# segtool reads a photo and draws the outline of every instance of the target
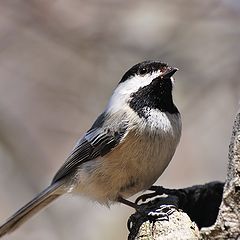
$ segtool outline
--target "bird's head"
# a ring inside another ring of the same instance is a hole
[[[174,67],[169,66],[165,63],[158,61],[145,61],[135,65],[126,72],[123,76],[117,87],[114,92],[109,103],[108,107],[116,111],[127,105],[136,112],[142,117],[143,115],[142,113],[152,109],[156,109],[165,112],[174,113],[178,113],[177,109],[173,102],[172,97],[173,81],[174,83],[173,75],[178,69]]]

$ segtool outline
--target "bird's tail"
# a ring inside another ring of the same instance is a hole
[[[0,238],[6,234],[11,232],[13,231],[34,215],[53,201],[61,195],[64,193],[61,190],[62,185],[61,181],[60,181],[51,185],[44,190],[33,199],[20,209],[7,220],[4,224],[0,226]]]

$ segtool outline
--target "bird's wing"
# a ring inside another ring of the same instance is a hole
[[[52,183],[54,183],[76,170],[76,167],[83,163],[104,155],[110,152],[125,136],[127,131],[128,125],[126,121],[122,121],[118,124],[116,124],[117,129],[109,126],[102,127],[104,123],[104,116],[102,113],[95,122],[92,127],[85,135],[77,144],[66,161],[56,174],[53,179]]]

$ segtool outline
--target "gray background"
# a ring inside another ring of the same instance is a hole
[[[183,135],[177,151],[170,165],[157,183],[169,187],[181,187],[204,183],[208,181],[225,179],[228,147],[234,116],[239,106],[240,92],[240,5],[238,0],[200,1],[195,0],[149,1],[91,0],[87,1],[73,0],[41,0],[0,0],[0,192],[0,221],[2,221],[47,185],[70,151],[76,141],[91,125],[93,121],[104,107],[112,91],[123,74],[133,64],[148,59],[160,59],[180,69],[176,76],[176,84],[174,92],[174,98],[182,114],[183,124]],[[128,217],[133,211],[125,206],[115,205],[110,210],[81,197],[66,197],[61,198],[45,211],[40,214],[6,239],[27,240],[49,239],[114,240],[126,239],[127,235],[126,223]]]

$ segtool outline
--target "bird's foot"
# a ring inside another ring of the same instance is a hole
[[[158,197],[164,194],[169,195],[174,195],[175,191],[174,189],[167,189],[160,186],[152,186],[148,189],[151,191],[152,191],[154,192],[144,194],[140,196],[135,200],[135,204],[139,205],[139,202],[145,202],[150,199],[153,198]]]
[[[161,205],[160,207],[153,211],[149,211],[148,214],[149,217],[154,219],[155,220],[163,221],[165,220],[169,221],[169,216],[175,212],[177,210],[178,210],[176,206],[172,205]]]
[[[169,221],[169,219],[170,215],[174,213],[175,211],[179,211],[178,210],[177,206],[164,204],[157,207],[158,208],[152,206],[144,205],[138,205],[137,210],[136,208],[136,213],[130,216],[127,223],[128,230],[131,232],[135,229],[139,229],[135,226],[140,226],[143,222],[148,221],[152,222],[159,221]]]

